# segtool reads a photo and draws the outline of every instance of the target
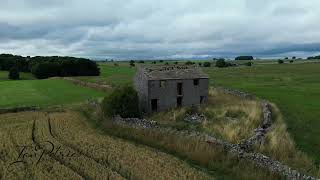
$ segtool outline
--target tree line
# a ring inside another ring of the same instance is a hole
[[[42,79],[59,76],[59,77],[72,76],[96,76],[100,75],[100,70],[96,62],[83,58],[68,57],[52,56],[44,56],[26,57],[8,54],[0,54],[0,70],[9,71],[12,69],[16,69],[20,72],[30,72],[37,78]]]
[[[316,56],[312,56],[307,58],[309,60],[318,59],[316,60],[320,59],[320,55]]]

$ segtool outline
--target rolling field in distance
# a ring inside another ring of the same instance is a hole
[[[122,85],[131,84],[132,82],[133,77],[136,71],[136,67],[129,67],[129,65],[124,63],[118,63],[119,66],[114,66],[114,64],[112,63],[101,63],[99,67],[100,69],[100,73],[101,73],[99,77],[76,77],[74,78],[90,82],[99,83],[110,84],[108,85],[117,86]]]
[[[79,103],[91,98],[96,98],[105,97],[106,93],[87,88],[80,87],[66,81],[57,79],[48,79],[46,80],[29,80],[7,81],[0,81],[0,108],[5,108],[27,106],[38,106],[42,107],[47,106],[61,105],[68,104]]]

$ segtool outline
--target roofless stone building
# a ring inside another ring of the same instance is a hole
[[[168,66],[170,65],[162,66],[156,65],[152,66],[140,66],[134,80],[135,87],[137,91],[139,96],[140,108],[143,112],[147,113],[165,110],[171,108],[185,106],[197,105],[206,103],[208,99],[208,95],[209,79],[207,75],[197,66],[184,66],[176,65]]]

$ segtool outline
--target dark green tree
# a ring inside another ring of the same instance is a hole
[[[221,59],[220,59],[216,61],[216,67],[217,67],[221,68],[226,67],[227,64],[226,64],[225,60]]]
[[[59,64],[57,63],[53,63],[46,62],[42,63],[39,63],[33,66],[31,71],[34,76],[39,79],[45,79],[51,77],[60,76],[60,69],[61,69]]]
[[[192,65],[195,64],[191,61],[188,61],[184,64],[187,65]]]
[[[10,68],[8,76],[9,79],[16,80],[20,79],[20,76],[18,68],[14,66],[15,67]]]
[[[234,59],[236,60],[254,60],[254,57],[252,56],[239,56]]]
[[[138,117],[140,116],[139,107],[139,100],[138,95],[134,88],[130,86],[124,86],[113,91],[110,95],[105,98],[104,99],[102,103],[102,107],[104,114],[105,117],[109,117],[117,115],[119,115],[124,118],[129,118]]]
[[[247,66],[252,66],[254,64],[250,61],[244,64]]]
[[[206,67],[211,67],[211,63],[209,62],[204,62],[203,66]]]

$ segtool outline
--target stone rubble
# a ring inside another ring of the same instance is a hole
[[[118,124],[124,124],[134,128],[141,128],[145,129],[152,128],[156,128],[158,127],[158,123],[155,121],[143,119],[135,118],[123,118],[119,116],[115,116],[113,119],[114,122]]]
[[[185,118],[184,116],[184,121],[194,123],[203,123],[201,122],[205,121],[205,116],[202,114],[194,113],[196,114],[186,114]]]
[[[255,100],[256,98],[256,97],[248,93],[237,90],[225,88],[226,87],[217,87],[216,89],[223,92],[227,94],[230,94],[244,99],[251,100]]]

